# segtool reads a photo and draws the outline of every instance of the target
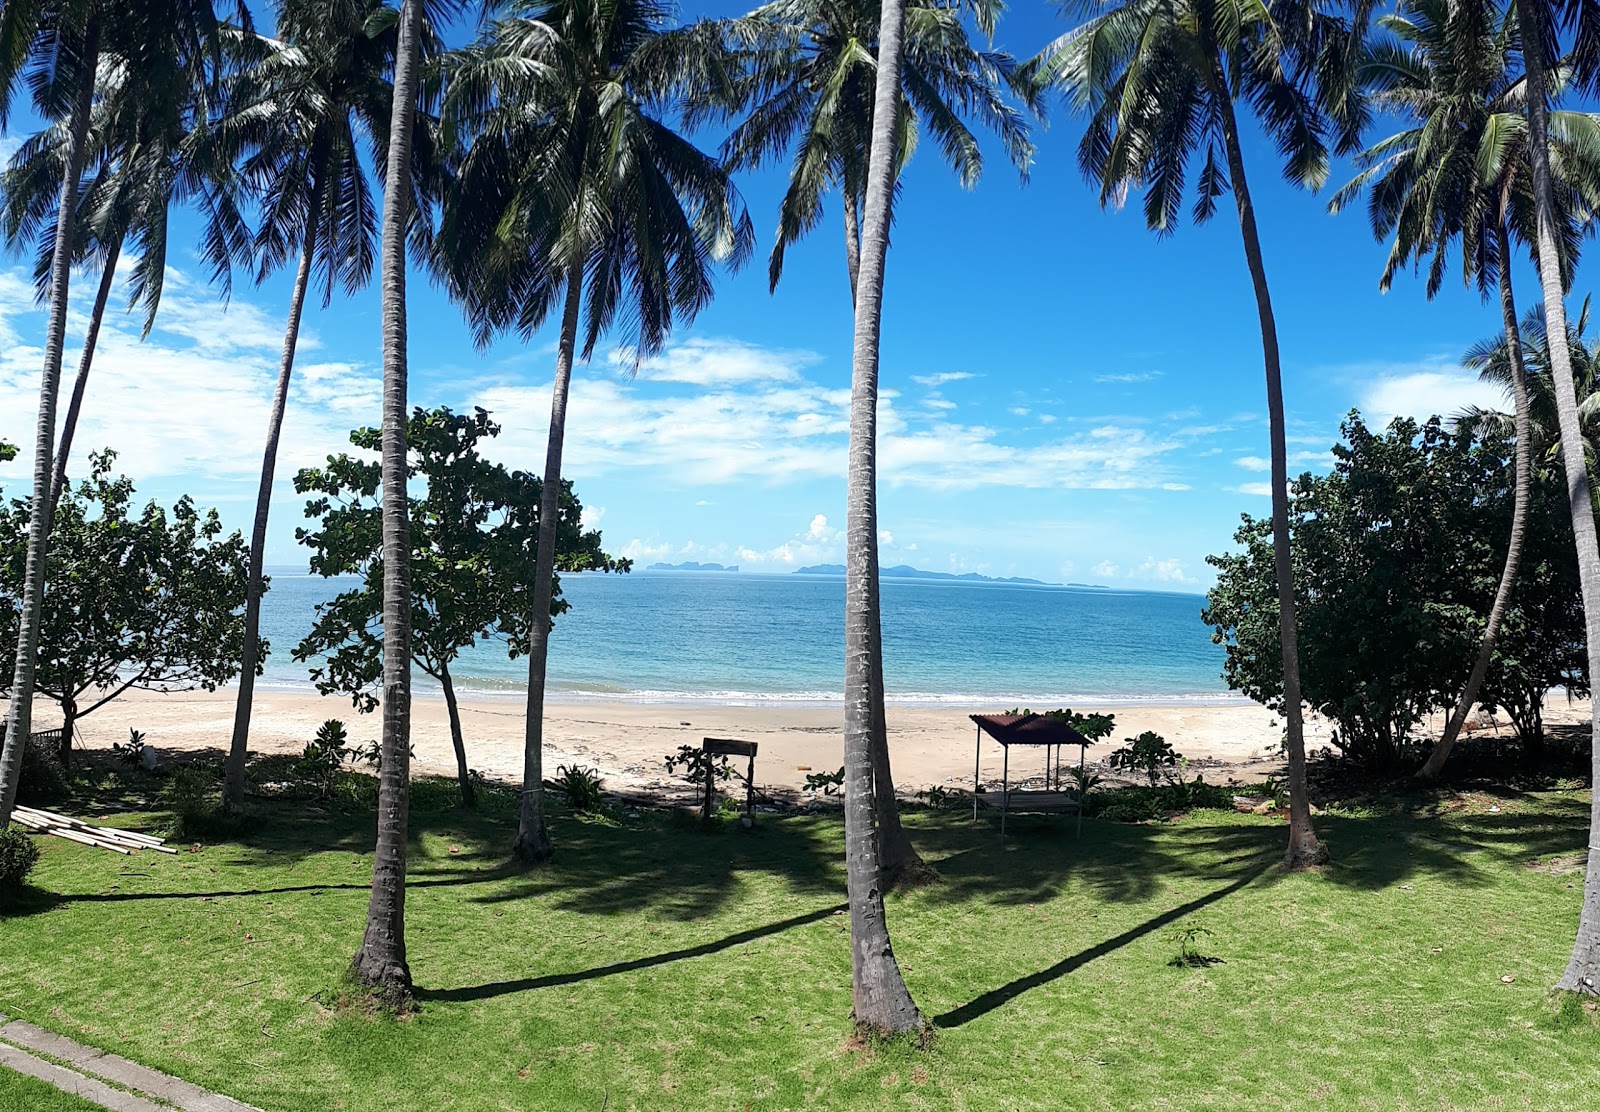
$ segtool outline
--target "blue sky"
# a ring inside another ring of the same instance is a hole
[[[1074,165],[1081,125],[1055,104],[1026,188],[993,146],[981,185],[963,191],[927,144],[909,166],[889,257],[883,326],[880,513],[884,563],[1145,588],[1202,590],[1212,581],[1204,556],[1227,548],[1240,513],[1264,514],[1267,442],[1259,331],[1232,206],[1162,242],[1146,231],[1137,207],[1103,212]],[[634,378],[609,350],[575,372],[565,467],[611,550],[640,562],[715,561],[767,572],[842,559],[844,457],[852,326],[837,203],[809,239],[790,251],[778,293],[768,295],[764,267],[784,178],[781,167],[739,181],[761,237],[756,262],[720,283],[717,301]],[[1498,400],[1455,366],[1461,350],[1498,327],[1498,310],[1453,282],[1430,304],[1416,279],[1402,276],[1388,295],[1376,289],[1385,249],[1372,240],[1363,212],[1329,217],[1325,200],[1283,184],[1269,144],[1253,135],[1247,151],[1282,344],[1291,454],[1296,469],[1323,467],[1343,414],[1358,406],[1373,419],[1444,412]],[[137,319],[109,313],[77,444],[115,447],[143,495],[169,500],[186,491],[248,530],[289,285],[282,275],[256,290],[241,284],[225,309],[182,250],[154,333],[141,344]],[[309,304],[275,492],[268,563],[304,564],[293,531],[303,520],[292,472],[344,447],[349,428],[378,421],[379,320],[374,289],[325,309]],[[477,350],[454,305],[419,275],[410,294],[412,403],[487,407],[506,428],[492,452],[516,468],[542,470],[554,333]],[[0,438],[31,446],[44,324],[21,258],[0,258]],[[1067,27],[1044,5],[1027,5],[1006,17],[998,44],[1024,56]],[[27,451],[0,471],[0,487],[18,493],[31,474]],[[66,376],[75,369],[83,314],[73,313]],[[75,275],[74,303],[91,298],[93,276]],[[1518,295],[1530,304],[1537,282],[1524,267]],[[686,7],[689,17],[737,10],[721,4]]]

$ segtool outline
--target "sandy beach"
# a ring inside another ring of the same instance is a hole
[[[798,789],[808,772],[837,769],[842,762],[842,709],[838,706],[729,706],[596,700],[553,702],[547,707],[546,768],[575,763],[597,769],[612,788],[642,790],[669,786],[662,759],[683,744],[696,745],[707,735],[759,742],[756,783],[774,789]],[[1254,704],[1203,704],[1107,706],[1118,722],[1113,741],[1089,751],[1091,765],[1126,738],[1151,729],[1161,734],[1211,782],[1256,781],[1282,768],[1275,747],[1282,733],[1277,716]],[[171,694],[131,692],[80,723],[80,744],[97,749],[126,739],[130,728],[142,730],[159,751],[225,750],[231,732],[234,692]],[[966,715],[1008,708],[890,705],[888,719],[897,788],[907,794],[932,785],[971,786],[976,731]],[[378,715],[356,715],[347,699],[299,691],[263,690],[256,697],[251,749],[265,753],[298,753],[324,719],[342,718],[356,742],[378,736]],[[461,702],[469,764],[492,778],[518,780],[522,766],[523,702],[517,697],[464,697]],[[414,770],[420,773],[455,773],[443,698],[418,694],[413,711]],[[1553,699],[1546,715],[1552,725],[1587,717],[1589,703]],[[1000,778],[1002,750],[986,739],[981,748],[984,780]],[[1012,776],[1039,774],[1042,754],[1013,753]],[[1312,718],[1307,725],[1308,749],[1328,745],[1328,724]],[[54,708],[41,705],[36,713],[40,729],[55,724]]]

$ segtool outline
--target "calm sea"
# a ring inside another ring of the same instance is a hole
[[[1012,703],[1033,705],[1134,700],[1229,700],[1220,676],[1223,654],[1199,619],[1203,598],[1198,595],[890,579],[883,582],[882,599],[887,691],[892,701],[911,703]],[[556,621],[549,666],[550,689],[564,696],[671,702],[829,702],[841,699],[843,659],[843,577],[733,573],[639,572],[625,575],[565,575],[561,585],[573,609]],[[353,583],[278,567],[263,605],[263,633],[274,646],[262,683],[278,686],[308,686],[307,666],[294,663],[290,652],[312,624],[315,606]],[[525,690],[526,660],[510,661],[502,646],[493,642],[466,651],[453,670],[461,688],[508,694]]]

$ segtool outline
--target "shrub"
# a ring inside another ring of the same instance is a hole
[[[55,752],[50,748],[30,743],[24,746],[19,779],[17,801],[26,804],[37,804],[58,801],[69,796],[71,791],[70,782]]]
[[[717,780],[726,780],[734,776],[727,755],[723,754],[713,756],[702,749],[684,745],[674,754],[668,754],[663,761],[668,773],[677,775],[687,782],[698,787],[705,784],[709,764]]]
[[[1162,785],[1146,786],[1132,786],[1090,794],[1086,814],[1111,821],[1126,822],[1162,821],[1173,813],[1197,809],[1231,810],[1233,793],[1230,789],[1206,783],[1200,775],[1192,781],[1177,781]]]
[[[228,837],[239,833],[245,825],[244,817],[225,813],[222,809],[217,779],[212,770],[196,765],[179,768],[169,779],[162,794],[163,801],[175,818],[175,833],[183,838]]]
[[[313,740],[306,745],[297,763],[297,771],[318,786],[320,798],[326,799],[335,777],[347,759],[352,756],[352,751],[347,745],[348,736],[343,721],[330,718],[319,727]]]
[[[562,796],[572,810],[583,813],[600,811],[604,804],[603,780],[595,770],[576,766],[559,766],[557,779],[543,781],[544,788]]]
[[[1181,758],[1162,736],[1152,731],[1146,731],[1135,738],[1126,739],[1126,744],[1109,755],[1107,762],[1110,767],[1130,772],[1138,771],[1147,775],[1152,785],[1156,783],[1163,769],[1174,767]]]
[[[829,773],[811,773],[806,776],[803,791],[814,793],[820,796],[830,796],[839,794],[843,786],[846,771],[842,767],[835,772]]]
[[[0,897],[9,896],[20,892],[29,873],[39,859],[39,851],[33,839],[16,826],[0,830]]]
[[[130,728],[130,738],[126,743],[113,742],[111,746],[112,755],[121,763],[131,768],[139,767],[145,742],[145,732]]]

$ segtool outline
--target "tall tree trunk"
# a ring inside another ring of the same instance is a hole
[[[280,359],[280,370],[272,401],[250,545],[244,634],[235,716],[225,772],[223,808],[236,811],[243,803],[255,680],[260,656],[260,611],[263,592],[264,553],[278,450],[296,353],[304,299],[316,250],[317,215],[322,194],[320,177],[312,192],[311,217],[306,230],[292,293]]]
[[[532,607],[525,730],[524,778],[518,833],[513,849],[517,858],[531,864],[549,861],[553,851],[544,819],[542,778],[543,721],[561,485],[561,469],[567,406],[582,295],[583,267],[580,261],[569,266],[552,396],[552,406],[541,498]]]
[[[847,499],[845,714],[845,820],[847,885],[851,925],[854,1018],[858,1028],[887,1032],[918,1030],[923,1022],[894,957],[887,922],[873,810],[874,789],[873,736],[878,719],[873,708],[874,619],[879,593],[876,505],[876,417],[881,310],[894,151],[895,103],[902,65],[905,0],[890,0],[882,5],[879,55],[855,318]]]
[[[458,770],[458,782],[462,807],[473,809],[476,805],[476,795],[467,761],[459,707],[451,675],[446,665],[440,664],[438,677],[442,687],[447,709],[450,732]]]
[[[78,712],[76,701],[70,695],[63,698],[61,705],[63,718],[62,735],[57,756],[62,767],[70,768],[72,744]]]
[[[1219,57],[1212,56],[1213,81],[1221,111],[1227,158],[1247,262],[1258,310],[1264,360],[1269,418],[1273,543],[1278,594],[1289,793],[1289,838],[1284,865],[1292,871],[1324,863],[1328,856],[1314,833],[1307,789],[1302,700],[1298,658],[1296,613],[1288,516],[1288,486],[1285,418],[1276,327],[1232,99]]]
[[[366,929],[362,943],[353,960],[353,971],[362,983],[380,989],[387,1000],[399,1006],[410,996],[411,980],[406,954],[404,917],[408,834],[411,674],[409,558],[410,554],[407,490],[407,391],[406,236],[410,198],[411,143],[417,96],[419,0],[401,0],[382,227],[383,378],[381,463],[382,551],[384,561],[382,730],[376,853]]]
[[[1513,389],[1515,422],[1513,518],[1502,575],[1489,613],[1480,648],[1467,682],[1442,735],[1416,776],[1423,780],[1436,780],[1457,739],[1491,662],[1504,615],[1508,609],[1524,542],[1531,478],[1531,428],[1529,395],[1512,282],[1509,236],[1503,219],[1496,230],[1500,260],[1499,287]]]
[[[122,244],[120,236],[110,245],[86,332],[78,368],[56,451],[50,493],[50,517],[52,524],[66,480],[66,469],[82,407],[104,313],[115,278],[115,270]]]
[[[57,407],[64,347],[78,184],[82,172],[98,56],[99,24],[91,18],[86,34],[82,84],[77,91],[70,125],[72,146],[64,167],[52,260],[48,321],[36,427],[33,490],[16,653],[7,714],[4,745],[0,749],[0,830],[9,824],[16,797],[22,754],[32,728],[32,707],[49,533],[52,522],[50,510]]]
[[[1538,3],[1516,5],[1528,84],[1527,105],[1536,215],[1536,252],[1546,314],[1546,332],[1583,599],[1590,676],[1600,675],[1600,541],[1597,537],[1573,375],[1564,304],[1563,270],[1557,241],[1554,198],[1551,183],[1547,134],[1546,61],[1542,54],[1542,10]],[[1584,898],[1572,954],[1556,988],[1593,994],[1600,992],[1600,702],[1596,700],[1591,714],[1591,822]]]
[[[874,811],[879,843],[882,880],[886,889],[891,889],[907,877],[928,872],[928,866],[910,841],[901,821],[893,782],[887,735],[885,682],[883,667],[880,600],[876,596],[871,615],[870,683],[873,714],[872,758]],[[844,198],[845,237],[848,269],[853,307],[857,299],[860,253],[859,207],[853,189],[844,184],[841,188]]]

